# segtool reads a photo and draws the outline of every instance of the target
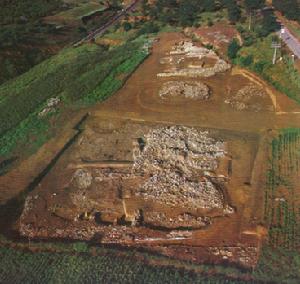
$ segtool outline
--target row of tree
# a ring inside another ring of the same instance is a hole
[[[175,24],[179,24],[183,26],[189,26],[193,25],[199,16],[200,13],[206,11],[214,11],[220,8],[218,2],[213,0],[201,0],[203,1],[195,0],[157,0],[155,5],[149,5],[147,0],[142,0],[142,6],[145,14],[150,16],[154,19],[158,20],[164,23]]]
[[[241,20],[242,16],[246,13],[249,24],[249,30],[252,30],[253,26],[258,24],[260,28],[259,35],[264,36],[277,29],[278,25],[273,11],[269,9],[263,9],[266,5],[266,0],[245,0],[241,1],[235,0],[201,0],[203,1],[195,0],[157,0],[155,5],[149,5],[147,0],[142,1],[144,13],[151,16],[153,20],[158,20],[164,23],[186,26],[192,26],[197,22],[202,12],[211,11],[215,11],[226,8],[228,12],[228,18],[231,23],[235,23]]]
[[[300,5],[298,0],[273,0],[273,6],[278,10],[282,12],[288,19],[292,20],[296,20],[300,21]]]

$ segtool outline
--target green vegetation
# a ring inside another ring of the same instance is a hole
[[[272,35],[270,35],[267,37],[256,40],[256,42],[250,46],[245,46],[241,48],[239,52],[237,57],[234,62],[238,64],[248,68],[255,72],[261,76],[267,81],[273,85],[274,87],[299,103],[300,103],[300,75],[294,66],[292,60],[287,57],[288,56],[283,56],[283,60],[279,62],[278,60],[274,66],[272,63],[273,54],[274,50],[270,47],[274,39]],[[245,64],[245,58],[250,57],[248,56],[252,56],[252,60]]]
[[[299,162],[300,156],[300,129],[294,129],[290,128],[281,130],[276,138],[271,142],[269,171],[267,173],[267,182],[265,190],[264,209],[265,207],[265,221],[269,228],[269,236],[268,240],[269,244],[263,248],[259,263],[253,274],[254,277],[263,281],[278,283],[299,283],[300,275],[300,255],[299,251],[300,239],[300,207],[298,193],[299,186],[297,179],[300,173],[300,166]]]
[[[98,2],[81,2],[83,3],[79,3],[75,6],[74,7],[58,13],[53,16],[53,20],[56,19],[58,20],[58,23],[64,22],[65,23],[76,21],[82,22],[81,21],[81,20],[84,16],[88,16],[96,12],[100,12],[107,8],[106,7]]]
[[[0,282],[3,283],[98,283],[243,283],[242,281],[234,280],[229,280],[221,276],[207,276],[191,271],[168,266],[159,267],[136,261],[129,253],[126,258],[112,252],[106,254],[94,256],[85,253],[69,254],[63,254],[51,252],[41,252],[33,253],[2,247],[0,249]]]
[[[59,98],[63,101],[64,107],[80,103],[94,103],[105,98],[121,87],[128,76],[144,59],[148,54],[144,46],[146,39],[141,37],[139,40],[132,41],[110,50],[104,48],[96,45],[84,45],[80,47],[66,49],[59,54],[47,60],[33,68],[28,72],[15,79],[0,86],[0,156],[7,156],[15,147],[17,143],[25,142],[32,133],[38,139],[36,142],[39,146],[47,139],[46,134],[49,128],[48,117],[44,118],[40,118],[38,114],[44,107],[48,99],[53,98]]]
[[[230,43],[228,47],[228,51],[227,54],[228,56],[231,60],[236,58],[239,50],[240,50],[241,47],[240,46],[237,39],[233,39]]]
[[[57,48],[56,42],[51,39],[54,35],[59,33],[54,26],[43,24],[38,21],[32,21],[34,22],[18,23],[20,24],[3,25],[0,30],[0,60],[1,64],[0,73],[0,84],[25,72],[51,55],[53,51],[44,48],[47,46]]]
[[[300,173],[300,166],[299,162],[300,156],[300,129],[285,129],[280,132],[279,136],[272,141],[270,168],[268,172],[268,177],[265,198],[265,218],[266,222],[269,226],[269,241],[272,246],[281,247],[288,249],[293,249],[299,247],[300,243],[300,205],[297,201],[297,190],[299,186],[297,182],[297,178]]]
[[[273,0],[272,3],[275,8],[283,13],[288,19],[292,20],[296,20],[300,21],[300,4],[298,0]]]
[[[289,250],[282,248],[276,248],[268,246],[263,247],[257,267],[253,271],[252,275],[255,279],[259,280],[263,283],[276,283],[297,284],[299,283],[300,275],[300,255],[297,251],[293,250]]]
[[[231,23],[235,23],[240,20],[241,16],[241,10],[236,0],[223,0],[224,4],[228,11],[228,18]]]
[[[216,1],[208,0],[203,1],[193,0],[186,1],[186,0],[175,1],[173,0],[158,0],[156,4],[151,6],[147,4],[147,0],[144,0],[142,4],[144,13],[145,15],[149,15],[153,20],[159,21],[166,24],[184,26],[189,26],[193,25],[197,23],[201,15],[200,14],[204,12],[212,12],[221,8],[216,5]]]
[[[35,19],[46,15],[50,12],[58,8],[62,4],[62,0],[50,0],[52,1],[44,0],[5,0],[1,2],[0,17],[0,23],[3,24],[14,23],[20,21],[20,17],[27,19]]]
[[[300,28],[298,26],[290,24],[287,24],[288,29],[297,36],[300,37]]]

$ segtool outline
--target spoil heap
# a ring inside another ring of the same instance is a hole
[[[196,217],[191,214],[187,213],[184,213],[177,216],[171,217],[167,216],[165,213],[161,212],[146,212],[143,217],[146,224],[149,224],[153,226],[169,228],[169,229],[184,228],[190,228],[195,229],[207,226],[211,223],[211,219],[208,217]]]
[[[216,141],[208,136],[208,132],[202,132],[192,128],[176,126],[171,127],[157,128],[149,132],[145,137],[145,148],[136,148],[134,152],[135,156],[133,171],[137,173],[142,173],[149,175],[149,179],[137,189],[136,195],[171,206],[180,206],[192,209],[204,209],[223,208],[224,204],[224,197],[220,190],[208,179],[204,177],[203,171],[209,172],[210,171],[214,172],[218,166],[218,158],[225,156],[225,143]]]
[[[174,81],[170,81],[165,83],[164,84],[159,92],[159,96],[164,99],[170,97],[181,97],[191,99],[195,99],[204,100],[208,99],[210,95],[210,91],[208,86],[205,84],[201,82],[194,82]]]
[[[233,96],[225,101],[225,103],[230,105],[235,109],[239,111],[246,110],[253,111],[257,112],[262,110],[263,108],[263,101],[261,100],[265,100],[268,99],[268,96],[262,88],[256,85],[252,84],[250,84],[241,89]]]
[[[167,57],[163,58],[160,62],[163,64],[167,64],[171,67],[162,73],[157,74],[158,77],[170,77],[174,76],[193,77],[210,77],[215,75],[218,73],[224,72],[231,68],[231,65],[224,60],[219,57],[214,51],[203,47],[199,47],[195,46],[192,42],[188,41],[182,41],[174,46]],[[186,59],[190,59],[192,58],[199,62],[199,65],[189,65],[188,67],[182,68],[179,65]],[[217,62],[211,67],[204,67],[203,64],[200,64],[200,60],[205,59],[212,59]]]

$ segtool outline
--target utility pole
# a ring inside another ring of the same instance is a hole
[[[296,55],[292,54],[292,62],[294,65],[295,61],[295,56]]]
[[[272,42],[272,45],[271,46],[274,50],[273,59],[272,61],[273,65],[276,64],[277,54],[277,49],[281,48],[281,43],[276,42]]]
[[[252,23],[252,9],[250,9],[249,22],[249,26],[248,27],[249,31],[251,31]]]

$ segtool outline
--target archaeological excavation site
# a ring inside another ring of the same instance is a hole
[[[271,130],[275,123],[284,123],[275,119],[275,106],[267,86],[233,66],[214,51],[193,42],[188,36],[177,34],[163,34],[154,43],[152,53],[130,78],[122,89],[109,99],[91,109],[86,120],[81,123],[79,132],[45,176],[27,197],[19,223],[19,231],[23,237],[34,239],[66,239],[86,241],[95,244],[115,245],[128,248],[135,247],[174,258],[199,263],[231,263],[248,268],[256,265],[266,230],[262,225],[263,215],[263,194],[262,185],[265,181],[267,153],[267,144],[273,134]]]

